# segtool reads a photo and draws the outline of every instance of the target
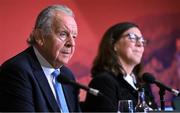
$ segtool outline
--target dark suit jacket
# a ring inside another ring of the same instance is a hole
[[[83,110],[87,112],[117,112],[118,108],[118,100],[133,100],[134,107],[137,103],[138,96],[138,92],[122,78],[124,77],[120,75],[121,76],[116,77],[112,74],[107,72],[104,72],[99,75],[93,78],[89,85],[89,87],[91,87],[99,90],[105,95],[103,96],[95,96],[88,94],[87,95],[86,99],[83,105]],[[146,101],[151,101],[153,104],[149,106],[155,108],[157,107],[155,103],[154,104],[154,99],[151,92],[150,87],[147,87],[145,88],[146,92]]]
[[[29,47],[29,48],[7,61],[3,64],[2,65],[0,69],[0,111],[11,111],[42,112],[58,112],[60,111],[57,104],[53,94],[43,71],[35,55],[34,51],[32,47]],[[79,107],[78,98],[78,90],[72,86],[68,85],[62,85],[67,103],[70,112],[78,112],[80,111]],[[74,80],[74,77],[72,73],[67,67],[63,66],[61,69],[61,74],[65,75],[69,78]]]

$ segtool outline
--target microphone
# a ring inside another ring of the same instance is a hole
[[[63,84],[68,84],[73,85],[77,87],[85,90],[89,93],[95,96],[103,96],[103,95],[100,91],[96,89],[90,88],[87,86],[86,86],[74,81],[75,80],[71,80],[67,77],[63,75],[59,75],[58,77],[57,75],[57,81]]]
[[[161,81],[156,80],[154,76],[150,73],[144,73],[142,76],[143,80],[148,83],[152,84],[155,83],[158,87],[163,88],[166,90],[168,90],[168,91],[173,93],[174,95],[179,96],[180,96],[180,92],[179,91],[169,87],[160,82]]]

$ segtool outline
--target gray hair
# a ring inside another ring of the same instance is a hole
[[[55,16],[55,12],[58,11],[60,11],[70,16],[75,17],[73,11],[71,9],[64,5],[53,5],[51,6],[50,6],[41,11],[38,16],[36,20],[35,26],[34,29],[42,29],[44,31],[45,35],[47,35],[51,32],[51,28],[53,17]],[[34,38],[34,36],[32,32],[27,40],[27,43],[30,45],[34,45],[36,42]]]

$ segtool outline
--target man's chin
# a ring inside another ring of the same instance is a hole
[[[62,62],[63,66],[64,65],[68,64],[69,60],[70,59],[64,59]]]

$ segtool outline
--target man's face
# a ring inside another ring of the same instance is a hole
[[[43,38],[43,45],[41,49],[42,52],[41,53],[46,59],[53,67],[57,68],[63,65],[63,64],[67,64],[68,62],[71,58],[74,53],[75,47],[75,39],[77,36],[77,25],[73,17],[67,15],[61,12],[56,12],[56,16],[53,19],[52,26],[52,30],[50,34],[46,37]]]

